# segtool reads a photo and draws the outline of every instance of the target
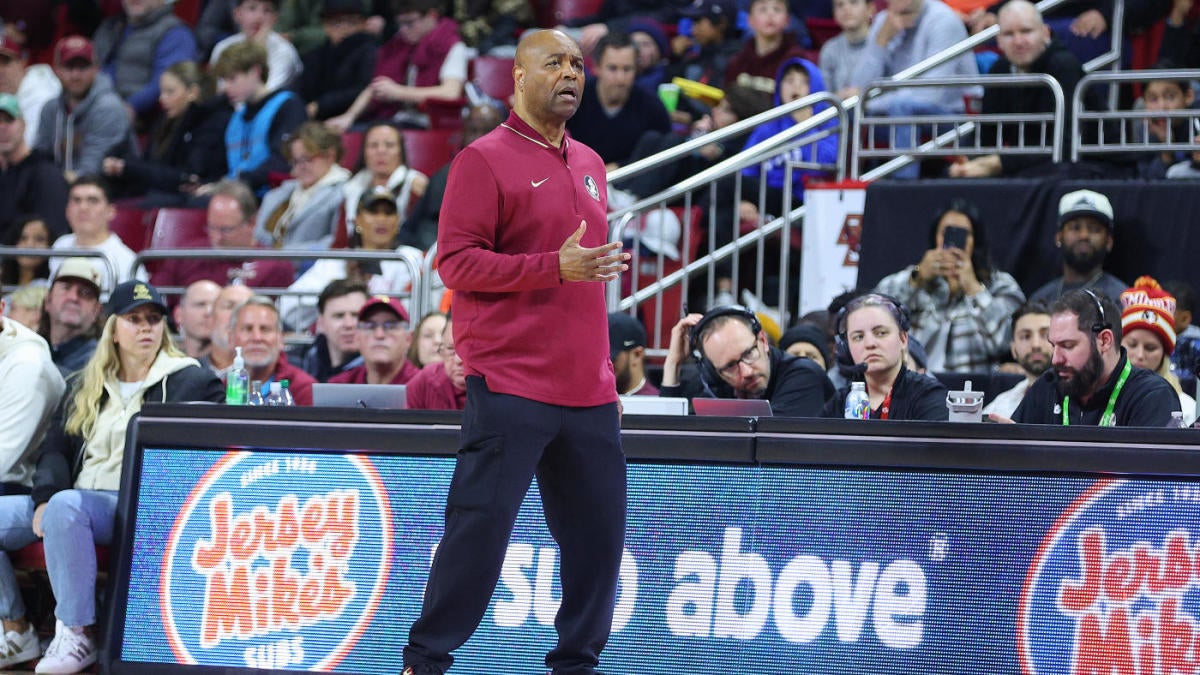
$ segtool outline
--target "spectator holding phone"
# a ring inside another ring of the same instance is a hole
[[[925,346],[928,358],[927,367],[930,372],[985,372],[1002,360],[1008,349],[1011,315],[1026,299],[1011,274],[992,268],[988,255],[986,231],[976,206],[969,201],[956,199],[936,214],[930,229],[930,246],[919,262],[882,279],[875,291],[897,298],[911,313],[910,334]]]

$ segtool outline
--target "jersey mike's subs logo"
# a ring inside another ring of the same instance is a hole
[[[1200,518],[1200,487],[1183,483],[1107,480],[1097,482],[1063,513],[1043,541],[1027,575],[1018,610],[1018,638],[1022,671],[1028,675],[1057,673],[1074,674],[1165,675],[1200,672],[1200,539],[1197,535]]]
[[[392,542],[392,516],[385,487],[370,460],[361,457],[250,452],[230,452],[209,469],[192,491],[173,525],[164,554],[160,585],[162,617],[170,646],[178,663],[303,670],[329,670],[337,666],[363,634],[375,614],[387,583]]]

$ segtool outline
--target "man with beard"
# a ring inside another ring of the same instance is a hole
[[[1069,291],[1080,289],[1093,289],[1115,302],[1129,285],[1103,270],[1105,259],[1113,247],[1113,208],[1105,195],[1086,189],[1065,194],[1060,201],[1060,229],[1056,236],[1056,246],[1061,250],[1064,263],[1063,276],[1049,282],[1031,295],[1029,300],[1052,303]]]
[[[985,415],[996,414],[1010,418],[1023,399],[1028,389],[1038,377],[1050,367],[1050,345],[1048,337],[1051,318],[1048,306],[1043,301],[1025,303],[1014,312],[1012,319],[1012,336],[1010,344],[1011,353],[1016,362],[1023,370],[1026,378],[1010,389],[996,396],[983,410]]]
[[[611,312],[608,316],[610,355],[616,377],[617,393],[622,396],[636,395],[649,396],[659,396],[659,390],[646,379],[645,372],[645,349],[647,342],[646,331],[638,319],[624,312]]]
[[[1145,369],[1133,367],[1121,345],[1121,314],[1116,303],[1109,298],[1087,289],[1068,291],[1052,305],[1048,338],[1052,351],[1051,368],[1032,384],[1011,420],[1018,423],[1134,427],[1165,427],[1171,420],[1171,412],[1180,411],[1179,398],[1169,384],[1155,373]]]

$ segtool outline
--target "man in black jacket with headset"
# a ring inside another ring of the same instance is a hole
[[[810,359],[792,356],[770,345],[754,313],[743,307],[732,305],[714,308],[705,314],[688,314],[673,327],[660,390],[661,397],[687,395],[680,379],[681,367],[689,352],[700,366],[702,392],[696,395],[714,398],[767,399],[775,416],[821,417],[824,405],[834,394],[833,386],[822,368]]]
[[[1180,410],[1179,398],[1165,379],[1150,371],[1133,367],[1121,346],[1120,313],[1113,301],[1088,289],[1067,292],[1052,306],[1049,339],[1052,350],[1052,368],[1031,385],[1023,401],[1014,413],[1012,421],[1019,423],[1135,427],[1165,427],[1171,419],[1171,412]]]

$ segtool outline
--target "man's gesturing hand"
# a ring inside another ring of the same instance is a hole
[[[580,242],[586,229],[586,221],[581,221],[580,226],[560,247],[559,256],[560,277],[567,281],[590,281],[607,282],[617,279],[620,273],[628,270],[628,265],[624,262],[630,259],[630,254],[620,251],[621,242],[613,242],[594,248],[581,247]]]

